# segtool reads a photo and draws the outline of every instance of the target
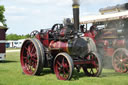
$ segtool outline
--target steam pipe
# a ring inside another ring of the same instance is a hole
[[[79,8],[80,4],[79,6],[79,0],[73,0],[73,6],[72,4],[73,9],[73,13],[74,25],[75,31],[76,33],[79,29]]]
[[[128,10],[128,3],[124,3],[126,4],[121,4],[114,6],[107,7],[105,8],[101,8],[99,11],[99,12],[104,13],[115,11]]]

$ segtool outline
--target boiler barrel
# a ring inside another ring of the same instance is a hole
[[[91,38],[83,37],[84,38],[79,38],[72,40],[67,41],[69,42],[55,41],[57,42],[53,41],[51,42],[49,46],[50,50],[53,51],[51,50],[56,50],[57,52],[57,50],[62,52],[66,52],[70,55],[73,56],[86,57],[84,56],[91,52],[94,51],[92,52],[96,51],[96,47],[94,42]]]

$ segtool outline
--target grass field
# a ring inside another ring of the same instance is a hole
[[[6,48],[6,50],[19,50],[21,48]]]
[[[107,69],[103,69],[103,71],[100,77],[96,78],[98,77],[90,77],[84,76],[84,73],[82,72],[78,74],[78,73],[75,74],[72,80],[68,81],[63,81],[57,80],[56,76],[48,69],[44,69],[44,75],[38,76],[30,76],[24,75],[22,74],[22,70],[20,65],[20,61],[19,52],[14,52],[16,53],[7,53],[7,55],[6,62],[0,62],[0,85],[128,85],[128,74],[123,74],[114,72],[114,70]]]

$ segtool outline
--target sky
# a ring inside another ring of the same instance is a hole
[[[23,34],[28,34],[32,32],[33,30],[37,30],[51,28],[54,24],[59,23],[63,23],[63,19],[66,18],[72,18],[72,0],[0,0],[0,5],[4,5],[6,10],[4,14],[7,20],[6,22],[9,29],[7,32],[7,34],[12,34],[10,33],[22,35]],[[80,17],[86,16],[99,14],[99,9],[102,8],[109,6],[117,5],[118,4],[122,4],[128,2],[128,0],[80,0]]]

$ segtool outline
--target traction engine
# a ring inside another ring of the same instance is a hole
[[[35,36],[34,38],[26,39],[23,44],[21,50],[20,58],[21,64],[23,71],[26,75],[40,75],[42,72],[43,74],[43,68],[47,68],[48,67],[52,69],[50,70],[53,70],[59,80],[69,80],[71,79],[75,69],[79,72],[82,67],[85,74],[85,75],[90,76],[98,76],[101,74],[102,68],[102,63],[100,58],[98,54],[97,53],[95,43],[91,38],[82,36],[80,32],[79,31],[79,6],[78,1],[74,0],[73,7],[74,24],[71,23],[70,19],[66,19],[64,25],[62,24],[56,24],[50,29],[46,29],[48,30],[41,29],[40,32],[36,31],[33,31],[31,34],[32,37]]]
[[[91,20],[93,19],[84,20],[85,23],[92,23],[92,26],[91,26],[89,31],[85,32],[85,37],[90,37],[95,41],[97,48],[98,53],[102,56],[103,62],[103,66],[106,68],[112,68],[113,65],[113,67],[116,72],[124,73],[128,72],[128,35],[127,37],[128,29],[128,16],[127,12],[125,15],[126,10],[128,10],[128,3],[124,3],[126,4],[122,4],[105,8],[100,9],[101,14],[105,14],[103,15],[92,17],[95,19]],[[115,12],[118,11],[117,13]],[[113,16],[114,15],[116,16]]]

